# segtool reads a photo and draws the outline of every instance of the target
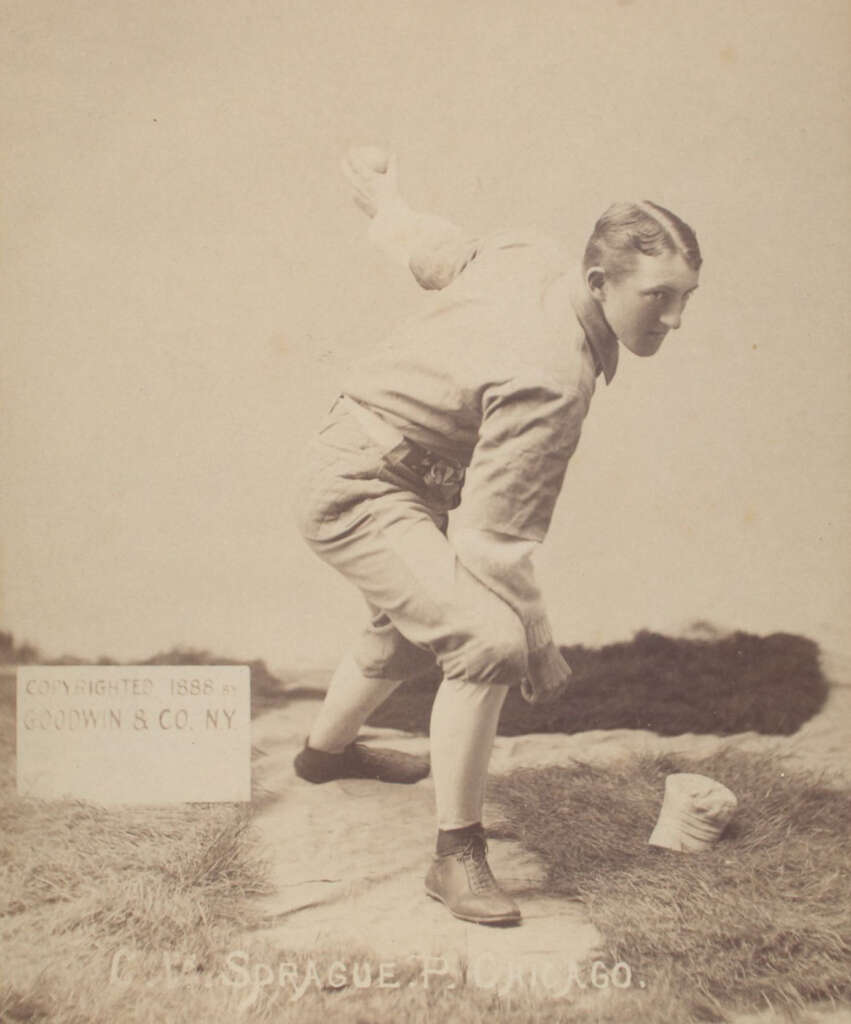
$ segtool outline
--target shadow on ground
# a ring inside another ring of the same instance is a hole
[[[574,673],[569,693],[553,704],[533,706],[524,701],[517,690],[511,690],[500,720],[499,735],[514,736],[529,733],[577,733],[591,730],[642,729],[669,736],[691,733],[726,735],[749,731],[777,735],[791,735],[823,707],[829,687],[821,669],[818,644],[802,636],[780,633],[762,637],[742,632],[719,636],[705,627],[697,637],[674,638],[642,630],[632,640],[595,649],[578,646],[560,648]],[[403,684],[371,717],[368,724],[427,734],[430,709],[439,681],[438,677],[414,684]]]

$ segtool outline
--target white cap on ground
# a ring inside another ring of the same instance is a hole
[[[648,841],[652,845],[683,852],[693,852],[706,849],[717,841],[736,810],[737,800],[734,794],[722,784],[703,775],[687,773],[667,775],[663,804],[655,827]]]

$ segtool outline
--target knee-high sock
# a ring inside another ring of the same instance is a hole
[[[345,747],[355,739],[363,723],[378,706],[401,684],[397,681],[371,678],[365,676],[350,653],[344,657],[333,675],[322,706],[311,728],[307,743],[313,748],[330,753],[341,753]]]
[[[431,766],[436,798],[438,827],[443,830],[461,828],[481,820],[488,766],[502,706],[509,687],[454,680],[443,680],[433,703],[430,728],[431,742]]]

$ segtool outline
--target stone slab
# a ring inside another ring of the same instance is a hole
[[[547,893],[538,861],[512,841],[489,839],[489,860],[499,882],[516,898],[524,917],[519,927],[485,927],[457,920],[439,903],[427,897],[423,887],[435,840],[434,786],[430,777],[410,786],[393,786],[367,780],[345,780],[314,786],[294,776],[292,764],[318,704],[298,701],[259,717],[255,731],[255,787],[260,804],[253,822],[270,861],[273,893],[257,905],[265,920],[253,936],[266,938],[283,953],[307,953],[321,959],[323,949],[366,950],[399,970],[411,962],[420,971],[467,977],[482,988],[535,987],[544,992],[565,988],[580,962],[597,948],[601,938],[579,903]],[[361,737],[371,744],[427,755],[429,739],[368,727]],[[485,824],[499,816],[486,810]]]

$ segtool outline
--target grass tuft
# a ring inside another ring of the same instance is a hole
[[[519,770],[494,781],[490,793],[505,817],[498,832],[519,839],[545,865],[547,889],[581,899],[615,959],[627,962],[651,991],[675,995],[686,1019],[718,1019],[732,1004],[741,1009],[796,1008],[817,1000],[851,1000],[848,964],[851,960],[851,792],[824,785],[811,774],[786,771],[776,759],[730,751],[702,760],[638,757],[604,769],[583,764]],[[661,805],[666,774],[690,770],[717,779],[736,792],[740,808],[722,840],[708,851],[686,855],[646,845]]]

